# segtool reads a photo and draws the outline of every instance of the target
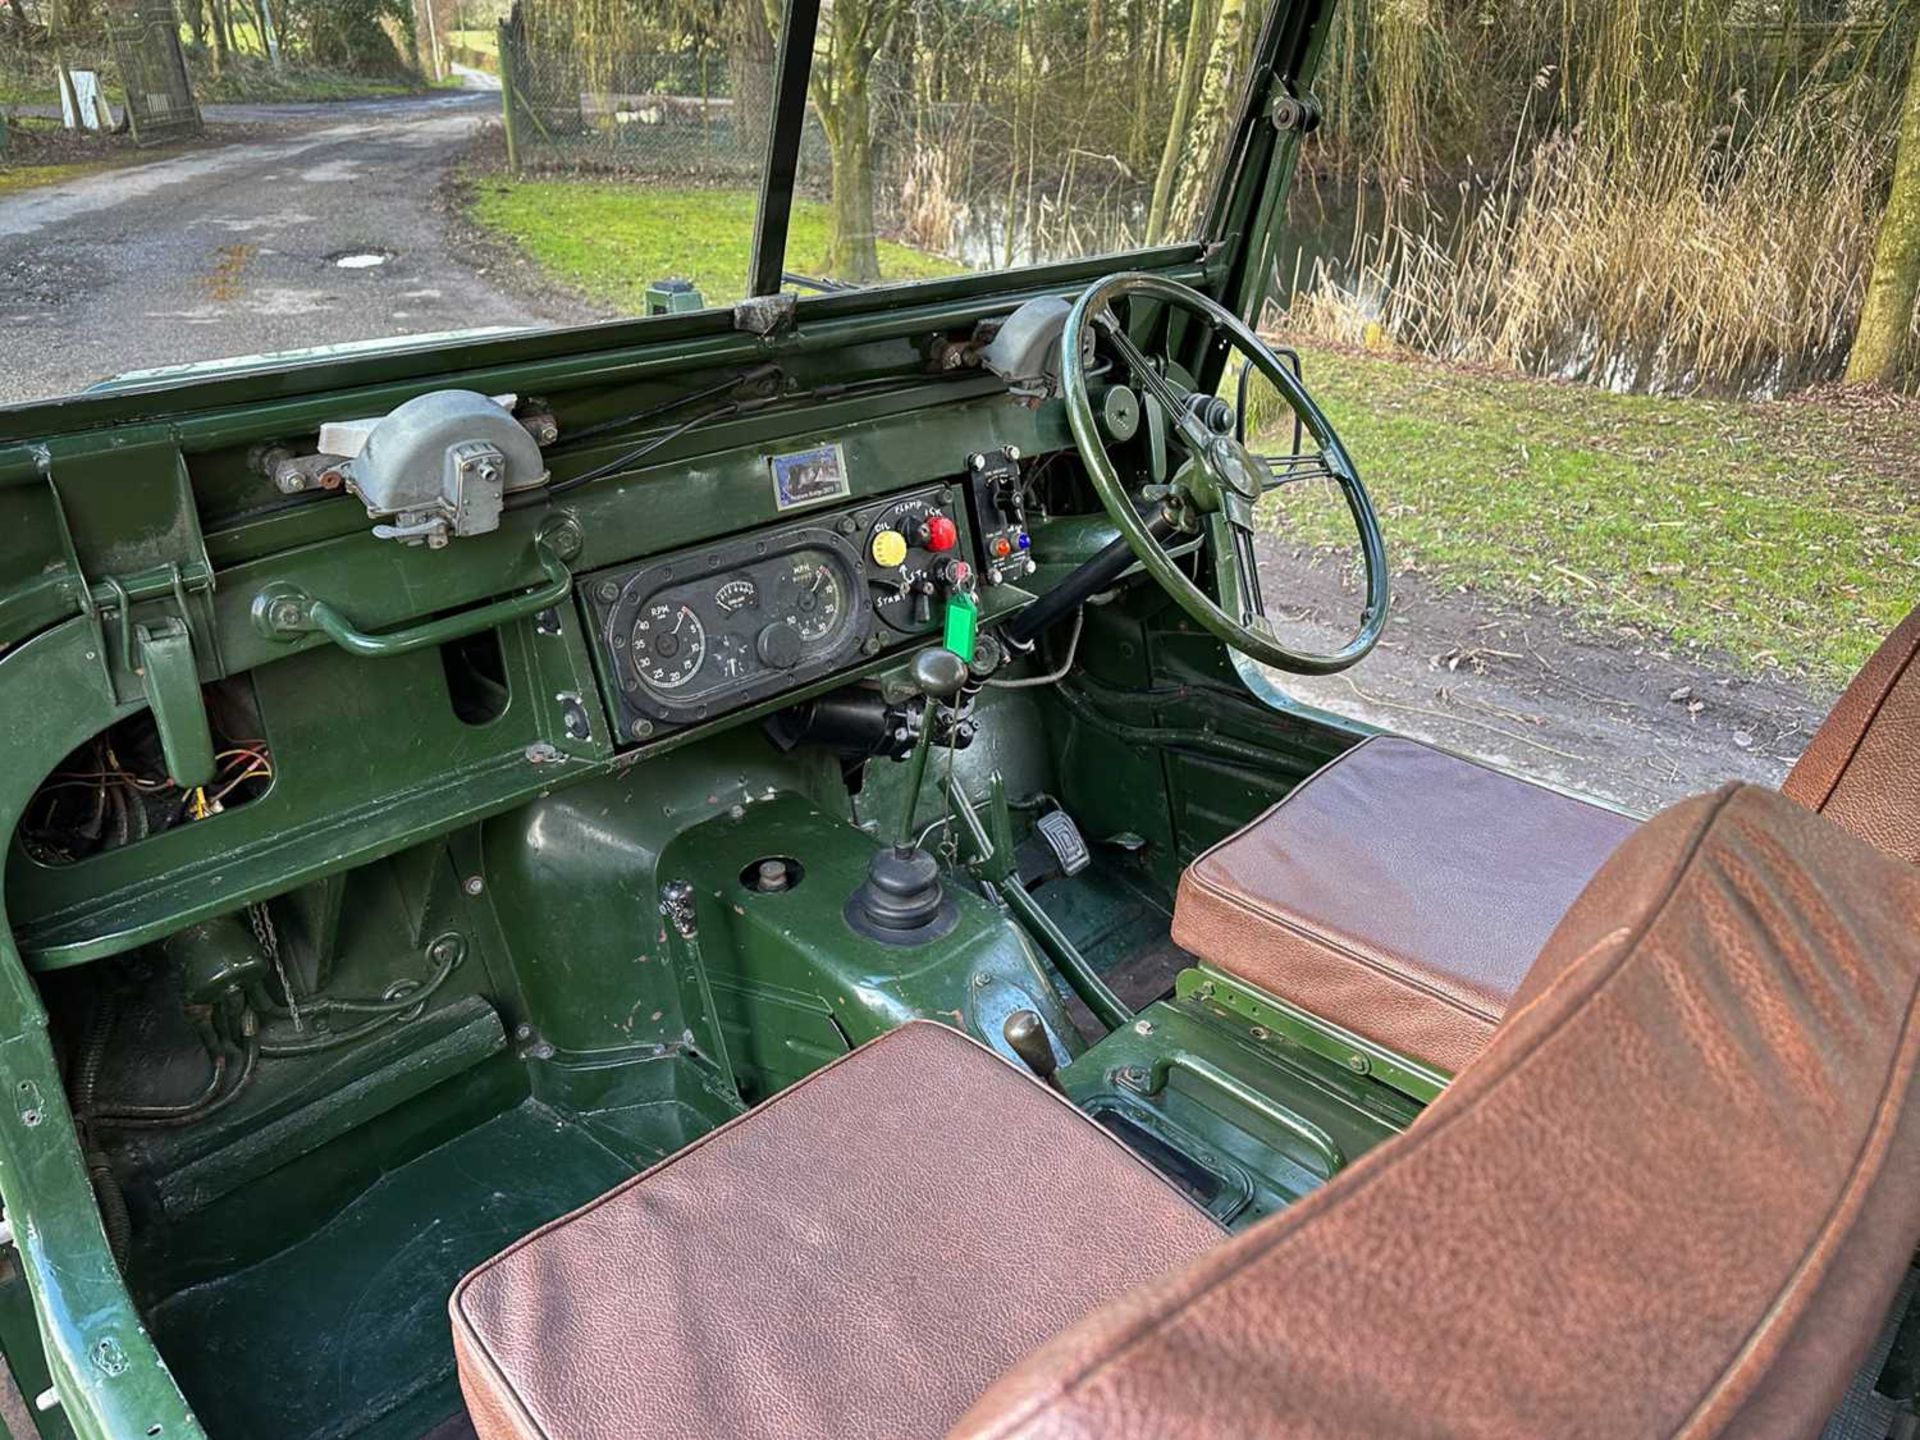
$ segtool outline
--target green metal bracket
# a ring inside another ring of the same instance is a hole
[[[269,640],[290,642],[310,632],[321,632],[347,652],[369,658],[396,656],[460,639],[553,608],[568,599],[574,578],[552,540],[544,534],[535,540],[535,556],[547,580],[543,585],[515,597],[470,609],[446,618],[395,631],[373,634],[359,630],[336,606],[289,584],[269,584],[256,595],[250,610],[257,630]]]
[[[739,1107],[741,1097],[700,940],[696,889],[690,881],[680,879],[667,882],[661,889],[660,912],[665,924],[664,937],[673,970],[679,981],[685,1014],[691,1023],[700,1026],[693,1042],[721,1088],[720,1097]]]
[[[166,618],[155,623],[138,625],[138,670],[144,681],[148,703],[153,713],[169,775],[182,788],[201,786],[212,780],[216,773],[214,749],[193,646],[191,629],[184,618]]]
[[[1313,1052],[1340,1063],[1357,1076],[1370,1076],[1424,1105],[1437,1098],[1452,1078],[1447,1073],[1391,1050],[1235,979],[1222,971],[1205,966],[1181,972],[1176,978],[1176,999],[1194,999],[1223,1015],[1232,1015],[1279,1034]]]
[[[144,627],[163,631],[179,625],[193,661],[209,660],[211,673],[222,673],[212,606],[215,577],[199,526],[191,478],[177,448],[167,443],[73,450],[47,459],[46,477],[72,597],[96,640],[91,652],[109,694],[117,703],[139,698],[146,679],[139,654]],[[167,474],[171,483],[144,492],[136,513],[127,515],[124,478],[129,470]]]

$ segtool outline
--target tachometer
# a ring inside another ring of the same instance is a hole
[[[803,640],[813,642],[823,639],[837,628],[845,611],[845,593],[838,570],[833,564],[817,555],[804,552],[793,557],[788,579],[792,588],[789,603],[792,609],[792,622]]]
[[[634,625],[631,644],[634,667],[645,684],[657,690],[670,691],[683,687],[699,673],[707,654],[707,637],[703,622],[690,604],[659,600],[644,607]]]

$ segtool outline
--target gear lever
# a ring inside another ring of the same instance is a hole
[[[958,695],[969,677],[966,662],[951,650],[937,646],[921,651],[912,664],[913,681],[927,701],[915,747],[909,758],[908,786],[892,844],[873,854],[867,878],[848,900],[845,912],[849,924],[859,932],[889,944],[916,944],[944,933],[953,924],[954,910],[942,887],[937,860],[917,844],[913,823],[940,709]]]
[[[1058,1088],[1055,1076],[1058,1064],[1049,1035],[1039,1014],[1034,1010],[1022,1008],[1009,1013],[1004,1021],[1002,1034],[1008,1045],[1027,1068],[1048,1085]]]

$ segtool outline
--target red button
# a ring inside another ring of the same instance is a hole
[[[994,555],[998,557],[1004,557],[1010,554],[1012,550],[1011,542],[1002,536],[996,538],[992,546]]]
[[[936,513],[928,517],[925,526],[925,548],[936,553],[952,550],[956,546],[958,538],[957,526],[951,518],[943,514]]]

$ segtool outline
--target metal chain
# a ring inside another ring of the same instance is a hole
[[[282,958],[279,939],[265,902],[257,902],[247,907],[249,920],[254,936],[269,959],[286,997],[289,1013],[296,1033],[303,1033],[304,1026],[295,990],[291,983]]]

